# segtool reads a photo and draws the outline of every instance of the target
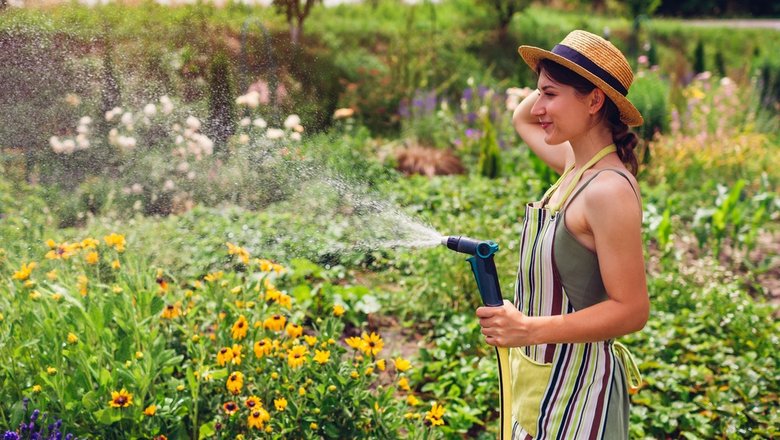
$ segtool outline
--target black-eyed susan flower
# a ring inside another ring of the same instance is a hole
[[[11,278],[22,281],[28,280],[31,275],[33,269],[37,266],[37,262],[31,262],[26,264],[22,264],[21,268],[17,272],[16,270]]]
[[[382,351],[384,342],[381,337],[374,332],[371,332],[370,336],[363,332],[362,337],[364,344],[361,349],[368,355],[376,356],[380,352]]]
[[[379,370],[381,371],[385,371],[386,367],[386,363],[385,359],[380,359],[376,361],[376,365]]]
[[[124,408],[129,406],[133,404],[133,396],[123,388],[119,391],[113,391],[111,395],[111,399],[109,402],[109,406],[116,408]]]
[[[315,351],[314,361],[321,365],[327,363],[330,357],[330,351],[326,351],[316,350]]]
[[[236,255],[241,261],[245,265],[249,265],[250,256],[249,252],[245,249],[241,247],[235,245],[229,242],[225,243],[228,248],[228,255]]]
[[[52,375],[52,376],[57,374],[57,369],[53,367],[47,367],[47,374]]]
[[[303,346],[299,345],[294,347],[289,351],[288,356],[288,365],[292,368],[297,368],[301,366],[305,361],[305,357],[307,353],[307,349]]]
[[[444,406],[437,404],[439,403],[433,402],[431,410],[429,410],[425,417],[426,422],[433,426],[439,426],[444,424],[443,417],[445,410]]]
[[[315,346],[317,342],[317,340],[316,336],[310,335],[304,335],[304,339],[307,345],[308,345],[311,347]]]
[[[406,400],[408,405],[412,406],[416,406],[419,405],[420,401],[412,394],[409,394]]]
[[[301,325],[293,323],[289,323],[286,327],[286,334],[292,338],[296,338],[302,335],[303,333],[303,328]]]
[[[122,253],[125,249],[125,244],[126,244],[124,235],[112,233],[104,237],[104,241],[109,247],[113,247],[116,251]]]
[[[337,317],[338,317],[342,316],[345,312],[345,311],[344,307],[338,304],[337,304],[333,306],[333,315]]]
[[[143,412],[145,416],[150,417],[154,416],[156,413],[157,408],[156,405],[153,404],[146,407]]]
[[[288,295],[284,293],[281,293],[278,298],[277,302],[280,306],[285,308],[287,309],[291,309],[292,305],[292,298]]]
[[[400,372],[404,372],[410,369],[411,367],[411,363],[407,360],[400,357],[394,359],[395,368]]]
[[[269,329],[273,331],[280,331],[284,329],[286,323],[286,319],[283,315],[275,314],[268,318],[263,322],[263,326],[265,329]]]
[[[256,261],[258,265],[260,270],[263,272],[268,272],[272,271],[273,267],[273,263],[270,261],[266,259],[258,259],[254,261]]]
[[[288,404],[286,398],[282,397],[274,400],[274,405],[277,411],[284,411],[286,408]]]
[[[270,420],[270,414],[265,410],[261,406],[250,411],[250,414],[248,418],[248,427],[250,428],[263,429],[266,422]]]
[[[359,372],[358,374],[357,370],[352,370],[350,374],[350,376],[352,379],[356,379],[359,378]]]
[[[218,272],[213,272],[208,274],[204,276],[204,280],[211,283],[221,279],[224,275],[225,274],[221,271],[216,271]]]
[[[239,410],[239,406],[233,401],[229,401],[224,403],[222,407],[226,414],[231,415],[235,413]]]
[[[217,362],[219,366],[225,366],[227,362],[231,361],[233,358],[233,352],[231,348],[227,347],[223,347],[218,351],[217,356]]]
[[[257,358],[261,358],[266,355],[270,354],[273,348],[271,340],[269,338],[265,338],[254,343],[253,347],[254,353]]]
[[[166,305],[161,314],[162,318],[167,319],[174,319],[181,315],[181,302],[177,302],[174,304],[170,304]]]
[[[54,260],[59,259],[67,260],[77,252],[79,248],[78,244],[73,244],[63,243],[58,245],[56,244],[51,250],[46,253],[45,258]]]
[[[155,282],[158,284],[160,291],[165,292],[168,290],[168,283],[166,279],[165,278],[163,269],[158,268],[156,273]]]
[[[112,269],[117,270],[121,268],[121,264],[120,261],[115,259],[115,260],[112,261],[111,265]]]
[[[238,345],[239,344],[234,344],[231,349],[233,356],[231,362],[236,365],[240,365],[241,364],[242,356],[242,346]]]
[[[243,380],[244,376],[243,373],[237,371],[230,374],[227,380],[226,385],[228,391],[235,395],[236,394],[240,393],[243,386]]]
[[[246,337],[249,326],[249,324],[246,319],[244,315],[240,315],[237,321],[233,325],[231,330],[232,338],[235,340],[241,340]]]
[[[356,350],[362,350],[363,346],[364,346],[365,342],[362,338],[355,336],[357,337],[351,337],[344,339],[347,344],[347,345]]]
[[[398,381],[398,387],[403,390],[405,391],[409,391],[411,389],[407,378],[405,377],[401,377]]]
[[[259,397],[258,397],[254,395],[247,397],[245,400],[245,406],[251,410],[253,410],[262,407],[262,402]]]
[[[368,376],[372,375],[374,372],[374,368],[372,367],[367,367],[365,371],[364,372],[365,375]]]
[[[99,255],[97,251],[92,251],[85,254],[84,258],[87,264],[94,265],[98,263],[100,259],[99,260]]]
[[[80,245],[82,249],[92,249],[96,248],[99,243],[99,241],[90,237],[87,237],[81,241]]]

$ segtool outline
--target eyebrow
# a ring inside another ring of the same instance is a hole
[[[555,85],[545,85],[540,88],[542,91],[546,91],[548,89],[554,89],[556,88]]]

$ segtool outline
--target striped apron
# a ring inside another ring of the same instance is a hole
[[[549,344],[510,348],[509,357],[511,382],[512,439],[530,440],[535,439],[603,439],[614,370],[623,366],[617,365],[618,356],[632,374],[638,372],[626,349],[617,343],[608,340],[586,343]],[[554,234],[559,211],[586,170],[616,148],[611,144],[593,157],[574,177],[558,203],[547,206],[550,197],[573,168],[569,168],[547,192],[541,201],[526,205],[521,241],[519,269],[515,297],[515,306],[527,316],[546,316],[567,314],[575,312],[555,272],[552,255]]]

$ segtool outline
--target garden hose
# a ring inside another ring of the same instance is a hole
[[[499,281],[493,256],[500,248],[494,241],[481,241],[459,236],[446,236],[441,238],[441,243],[451,250],[471,255],[467,260],[471,266],[483,304],[489,307],[499,307],[503,305],[503,299],[500,289]],[[500,400],[499,411],[499,440],[510,440],[512,431],[511,410],[512,397],[511,392],[511,378],[509,358],[509,349],[505,347],[496,347],[499,382],[499,396]]]

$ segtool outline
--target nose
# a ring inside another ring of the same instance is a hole
[[[541,95],[535,102],[532,107],[531,112],[532,116],[540,116],[544,114],[545,113],[544,106],[541,102],[542,98]]]

